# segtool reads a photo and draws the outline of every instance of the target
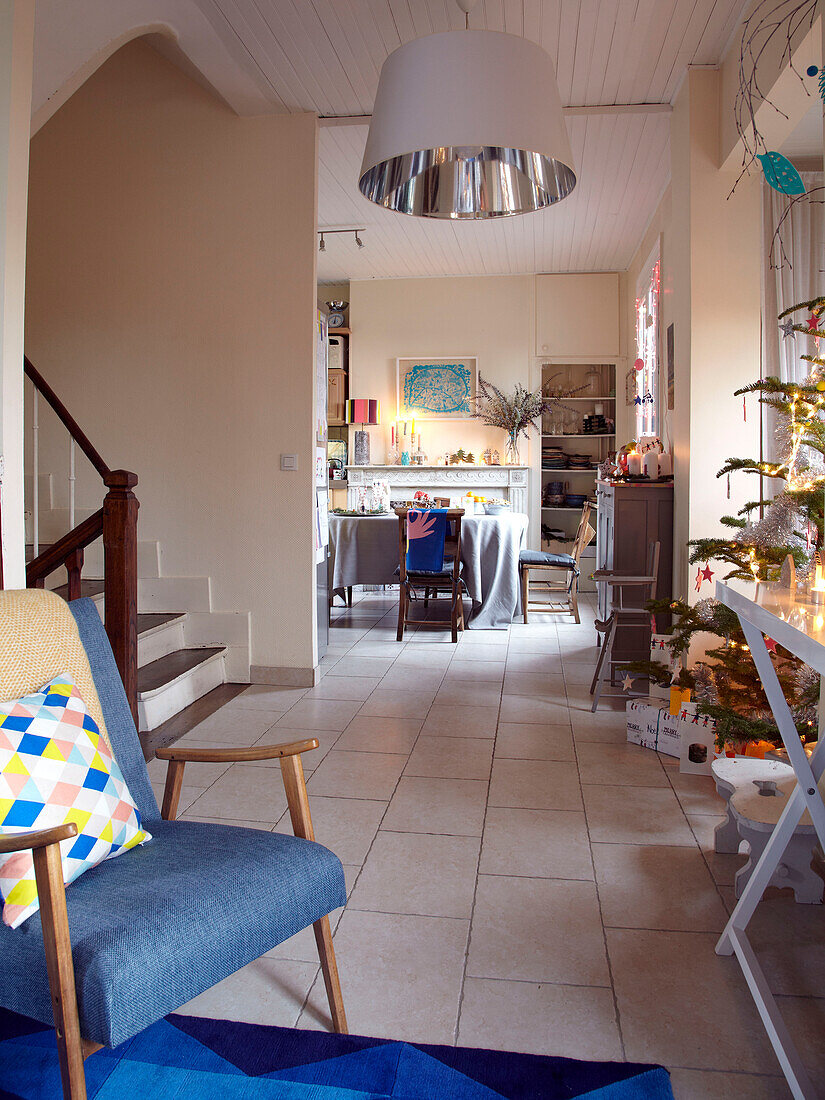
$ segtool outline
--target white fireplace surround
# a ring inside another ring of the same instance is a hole
[[[394,499],[411,499],[416,490],[422,489],[433,495],[450,495],[458,504],[458,498],[470,491],[485,495],[496,495],[508,500],[513,511],[529,514],[528,499],[529,466],[516,466],[458,465],[454,466],[348,465],[347,470],[348,480],[347,507],[353,510],[357,505],[357,488],[370,485],[375,479],[389,483],[391,495]]]

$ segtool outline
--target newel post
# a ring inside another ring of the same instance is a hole
[[[132,490],[138,481],[137,474],[124,470],[109,471],[105,479],[108,490],[103,506],[103,521],[105,626],[136,725],[138,724],[137,692],[137,516],[139,504]]]

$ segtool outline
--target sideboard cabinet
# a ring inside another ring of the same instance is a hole
[[[661,543],[657,579],[657,599],[671,596],[673,561],[673,483],[615,483],[598,480],[596,484],[597,511],[597,538],[596,557],[597,569],[614,570],[625,574],[642,575],[646,572],[650,544],[657,541]],[[649,658],[650,629],[648,624],[624,625],[618,629],[613,650],[614,659],[627,661],[644,660]],[[611,613],[613,590],[609,584],[597,583],[597,617],[605,621]],[[639,605],[643,592],[629,587],[624,589],[624,601],[626,606]],[[657,618],[657,630],[663,630],[670,623],[670,616],[660,614]]]

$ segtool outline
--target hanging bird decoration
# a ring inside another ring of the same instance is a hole
[[[761,163],[766,180],[773,189],[781,193],[791,196],[805,194],[805,187],[797,170],[787,158],[777,151],[769,151],[763,154],[757,154],[757,158]]]

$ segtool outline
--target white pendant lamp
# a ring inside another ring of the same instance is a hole
[[[415,216],[448,219],[485,219],[532,212],[554,204],[569,195],[577,182],[552,61],[541,47],[525,38],[493,31],[465,30],[434,34],[402,45],[388,57],[382,68],[359,181],[361,193],[381,206]]]

